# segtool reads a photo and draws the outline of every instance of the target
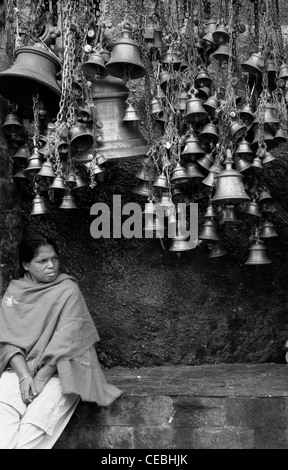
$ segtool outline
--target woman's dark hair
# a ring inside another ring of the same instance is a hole
[[[28,235],[23,238],[19,245],[19,261],[21,269],[22,267],[22,263],[25,262],[29,263],[37,254],[40,247],[45,246],[52,246],[57,254],[58,256],[59,252],[56,244],[51,238],[47,237],[40,233],[36,233],[34,234]]]

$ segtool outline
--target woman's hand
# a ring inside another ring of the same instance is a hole
[[[28,405],[36,398],[37,394],[36,388],[32,377],[31,376],[27,376],[21,380],[19,385],[21,394],[22,401],[27,405]]]
[[[49,379],[49,377],[47,381],[42,379],[37,378],[37,374],[34,378],[34,384],[37,395],[39,395],[43,390],[45,386]]]

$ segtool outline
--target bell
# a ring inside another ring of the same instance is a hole
[[[130,31],[124,28],[122,32],[122,37],[115,41],[113,45],[111,56],[110,60],[106,64],[106,68],[109,74],[115,77],[121,78],[121,79],[125,78],[136,79],[146,76],[146,70],[140,59],[139,47],[136,41],[132,40],[130,36]]]
[[[209,143],[214,144],[215,145],[219,139],[219,138],[216,125],[212,123],[207,123],[204,127],[202,131],[199,133],[198,137],[200,142]]]
[[[175,184],[185,183],[189,181],[189,178],[188,173],[185,167],[184,167],[178,162],[172,172],[171,181],[171,183],[177,183]]]
[[[240,158],[235,158],[235,169],[240,173],[245,171],[250,168],[252,164],[251,162],[246,160],[242,157]]]
[[[243,213],[246,214],[250,215],[254,217],[260,218],[261,216],[261,214],[258,205],[255,201],[252,201],[247,203],[245,209]]]
[[[213,116],[215,112],[219,105],[219,101],[217,98],[216,94],[214,95],[209,97],[203,104],[203,108],[212,116]]]
[[[227,157],[224,162],[226,165],[226,169],[222,171],[214,177],[217,179],[216,186],[216,190],[214,195],[212,199],[213,202],[231,204],[238,204],[250,201],[250,198],[247,194],[244,188],[243,181],[242,183],[243,176],[240,172],[232,169],[232,163],[233,163],[231,150],[227,148]]]
[[[246,104],[240,109],[239,114],[240,120],[244,121],[242,122],[248,126],[252,124],[254,120],[254,114],[252,109],[250,105]]]
[[[24,174],[28,179],[33,180],[33,179],[40,170],[42,166],[43,161],[41,156],[39,153],[37,148],[34,148],[32,153],[30,157],[28,157],[27,161],[28,165],[23,171]]]
[[[76,184],[73,189],[77,189],[83,187],[88,186],[88,182],[83,179],[77,172],[75,175],[75,182]]]
[[[24,130],[23,124],[19,118],[16,113],[12,112],[8,114],[7,113],[4,123],[1,128],[4,134],[9,136],[14,135],[18,132],[18,133],[22,133]]]
[[[149,182],[143,181],[142,181],[136,185],[136,186],[132,191],[133,193],[141,196],[145,196],[149,197],[151,195],[152,191]]]
[[[58,110],[59,103],[61,95],[61,90],[56,80],[56,74],[61,70],[61,65],[55,55],[50,52],[42,44],[38,43],[32,46],[27,46],[18,48],[15,53],[15,62],[13,66],[7,70],[0,73],[0,93],[8,100],[20,106],[33,108],[33,97],[37,91],[49,111]]]
[[[209,87],[202,87],[198,89],[197,89],[195,93],[195,96],[201,100],[203,102],[205,102],[208,98],[210,95],[210,91]]]
[[[258,156],[256,156],[253,160],[253,161],[251,165],[251,167],[261,169],[263,169],[262,161],[260,157]]]
[[[28,145],[24,145],[20,147],[16,151],[13,156],[13,160],[18,160],[20,161],[24,159],[26,161],[30,155],[30,152],[27,146]]]
[[[210,202],[207,207],[206,211],[204,215],[205,218],[213,218],[217,217],[217,213],[212,203]]]
[[[143,211],[144,216],[146,214],[155,214],[156,212],[155,204],[151,201],[147,202],[149,203],[145,203],[145,207]]]
[[[34,215],[41,215],[46,213],[49,212],[46,202],[44,198],[38,194],[37,193],[32,202],[32,210],[30,214],[31,216]]]
[[[225,26],[223,22],[222,24],[220,24],[212,34],[212,36],[215,42],[220,45],[224,43],[228,43],[230,39],[230,35],[227,28]]]
[[[196,88],[208,87],[209,88],[213,80],[212,79],[205,70],[200,70],[198,74],[196,76],[194,80],[194,84]]]
[[[59,175],[55,177],[52,183],[49,187],[49,189],[56,189],[65,190],[68,188],[65,185],[64,180],[62,176]]]
[[[208,117],[208,113],[205,110],[202,105],[201,99],[198,98],[193,95],[188,100],[186,104],[186,111],[184,117],[188,122],[197,122],[205,119]]]
[[[253,152],[248,141],[243,137],[239,142],[235,151],[235,155],[242,157],[245,156],[249,155],[248,156],[253,154]]]
[[[277,237],[278,235],[274,229],[274,227],[273,223],[267,220],[262,223],[262,226],[259,234],[259,238],[263,239]]]
[[[228,59],[233,59],[232,50],[233,49],[230,49],[228,44],[221,44],[216,50],[216,51],[211,54],[211,57],[218,61],[221,64],[230,60]]]
[[[214,159],[211,154],[207,153],[205,153],[205,155],[198,159],[197,158],[197,162],[200,166],[204,167],[207,171],[210,168],[214,161]]]
[[[188,97],[188,93],[185,91],[181,91],[180,93],[176,94],[175,99],[174,108],[185,112],[187,99]]]
[[[272,154],[271,152],[267,151],[266,150],[264,158],[262,160],[262,164],[265,165],[269,163],[270,163],[276,159]]]
[[[143,158],[146,154],[148,150],[147,142],[136,125],[123,121],[127,105],[128,93],[128,89],[120,79],[109,76],[104,79],[93,80],[91,91],[95,108],[95,119],[102,122],[101,137],[97,142],[98,151],[108,160],[115,160],[140,157],[138,158]],[[78,158],[85,160],[91,151],[88,149],[80,153]]]
[[[284,62],[280,65],[279,71],[278,78],[283,80],[287,80],[288,78],[288,64]]]
[[[11,148],[17,148],[25,144],[27,140],[25,136],[22,134],[17,133],[11,135],[11,138],[8,138],[9,146]]]
[[[26,178],[23,172],[24,168],[22,167],[13,175],[13,179],[20,180],[24,180],[22,179],[26,180]]]
[[[72,92],[74,96],[78,101],[79,98],[79,100],[83,98],[84,91],[83,86],[82,79],[77,79],[79,80],[73,80],[72,83]]]
[[[169,82],[171,79],[171,75],[168,71],[164,70],[163,69],[160,73],[159,78],[159,82],[161,87],[164,88],[166,87],[168,81]]]
[[[234,205],[230,205],[226,204],[221,210],[219,223],[220,225],[228,223],[234,223],[238,222],[237,218],[235,214],[235,207]]]
[[[68,188],[73,189],[76,185],[76,176],[74,171],[71,171],[68,175],[68,176],[65,181],[66,184]]]
[[[49,160],[48,160],[43,163],[41,168],[39,172],[37,173],[39,176],[46,177],[55,178],[56,176],[52,162]]]
[[[274,143],[274,137],[273,133],[269,130],[268,129],[264,129],[264,133],[263,138],[268,150],[270,150],[274,148],[278,145],[275,141]],[[250,144],[253,151],[256,151],[256,148],[258,148],[258,144],[260,131],[259,130],[258,125],[255,125],[254,133],[254,137],[252,143]]]
[[[62,199],[61,205],[58,207],[61,209],[76,209],[78,208],[77,204],[76,204],[73,196],[71,195],[70,190],[66,190],[64,195]]]
[[[167,189],[169,187],[168,183],[168,179],[166,175],[165,175],[163,171],[156,179],[153,183],[153,187],[164,189]]]
[[[216,222],[212,219],[208,219],[204,222],[202,231],[199,235],[198,238],[201,240],[220,241],[221,239],[217,233],[217,226]]]
[[[251,75],[256,76],[261,76],[264,66],[264,61],[262,56],[260,52],[256,53],[252,53],[248,60],[247,61],[240,64],[240,65],[245,72],[247,72]]]
[[[216,187],[216,171],[213,170],[214,163],[209,170],[209,172],[207,176],[202,180],[202,184],[212,187]]]
[[[143,165],[141,169],[137,172],[135,176],[139,179],[146,181],[154,181],[157,175],[156,176],[156,171],[155,167],[152,167],[148,165]],[[167,185],[164,187],[168,187],[168,183]]]
[[[63,140],[61,140],[58,142],[58,146],[57,146],[59,154],[67,154],[69,150],[69,146],[67,142]]]
[[[169,47],[164,56],[162,60],[162,63],[165,64],[171,64],[176,68],[180,67],[181,61],[181,59],[178,52],[172,47]]]
[[[99,52],[102,57],[103,57],[105,65],[110,59],[111,57],[111,52],[104,48],[102,48]]]
[[[267,102],[265,106],[264,115],[264,124],[272,124],[279,123],[279,120],[276,114],[276,110],[274,105],[271,103]],[[263,111],[261,110],[259,110],[259,107],[254,120],[254,123],[259,123],[259,113]]]
[[[139,121],[140,119],[137,114],[135,109],[132,105],[128,105],[127,110],[126,108],[125,114],[123,120],[124,121]]]
[[[90,130],[88,130],[84,124],[78,122],[71,127],[70,132],[70,143],[73,148],[79,152],[84,151],[90,148],[93,144],[93,136]]]
[[[285,129],[281,128],[279,128],[276,132],[274,137],[274,141],[279,145],[280,145],[286,142],[287,140],[287,133]]]
[[[188,251],[194,248],[189,241],[187,236],[185,235],[175,234],[172,239],[172,242],[169,248],[169,251],[177,252],[179,253],[184,251]]]
[[[230,126],[231,134],[233,139],[237,141],[240,138],[245,134],[247,130],[247,126],[240,122],[235,121],[230,124]]]
[[[90,109],[86,106],[80,107],[80,105],[77,111],[77,121],[85,124],[94,122],[93,121],[93,117]]]
[[[210,246],[209,249],[208,258],[216,258],[221,257],[227,254],[227,252],[222,245],[221,243],[222,242],[218,243],[211,244],[211,248]]]
[[[185,166],[187,172],[188,178],[196,179],[199,178],[202,180],[204,177],[204,175],[202,173],[198,164],[193,162],[188,162]]]
[[[153,97],[150,105],[151,109],[150,110],[151,114],[157,114],[163,112],[163,109],[158,99],[154,97]]]
[[[245,263],[247,265],[257,265],[270,264],[271,262],[266,255],[265,251],[266,249],[264,245],[257,241],[256,241],[249,247],[250,253],[248,259]]]
[[[263,189],[260,193],[258,200],[258,203],[261,204],[273,203],[274,201],[270,194],[267,190]]]
[[[205,151],[201,146],[198,138],[196,135],[192,133],[185,141],[185,145],[184,149],[181,153],[181,155],[193,155],[200,156],[205,155]]]
[[[83,72],[87,77],[91,79],[98,78],[105,78],[108,74],[108,72],[105,66],[105,63],[104,58],[101,54],[97,52],[93,52],[89,57],[87,61],[83,63],[81,67]]]

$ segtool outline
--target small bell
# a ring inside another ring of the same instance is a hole
[[[253,160],[252,165],[251,163],[251,167],[258,169],[263,169],[262,161],[260,157],[257,155]]]
[[[175,183],[179,184],[182,183],[186,183],[189,181],[189,177],[186,168],[184,167],[178,162],[172,172],[171,181],[171,183]]]
[[[244,214],[253,216],[254,217],[260,218],[261,216],[261,214],[258,205],[255,201],[252,201],[247,203],[244,211]]]
[[[207,123],[204,127],[202,131],[199,133],[198,137],[200,142],[209,143],[215,145],[219,139],[219,138],[216,125],[212,123]]]
[[[12,136],[16,134],[17,133],[23,133],[24,129],[23,125],[21,121],[15,112],[10,112],[6,117],[3,125],[2,126],[2,130],[5,135]]]
[[[264,66],[264,61],[262,56],[260,52],[256,53],[252,53],[248,60],[247,61],[240,64],[240,65],[245,72],[247,72],[251,75],[256,76],[261,76]]]
[[[84,124],[78,122],[78,123],[74,124],[71,129],[70,132],[70,142],[71,146],[75,148],[77,151],[81,152],[90,148],[93,144],[93,137],[92,133],[88,130]]]
[[[24,145],[20,147],[19,147],[15,153],[13,155],[13,160],[20,161],[25,161],[27,160],[29,156],[31,156],[29,149],[27,146],[28,145]]]
[[[212,34],[212,36],[215,42],[219,45],[224,43],[228,43],[230,39],[230,35],[224,23],[221,23]]]
[[[238,159],[236,155],[235,157],[235,169],[239,172],[241,173],[247,170],[251,167],[252,163],[244,158],[243,157],[239,158]]]
[[[274,137],[274,141],[279,145],[280,145],[286,142],[287,140],[287,133],[285,129],[281,128],[279,128],[276,132]]]
[[[143,165],[141,169],[135,175],[138,179],[146,181],[154,181],[156,177],[156,169],[153,167],[147,165]],[[168,183],[167,185],[164,187],[168,187]]]
[[[269,163],[270,163],[276,159],[272,154],[271,152],[267,151],[265,151],[265,154],[263,159],[262,160],[262,164],[265,165]]]
[[[184,115],[184,119],[189,122],[198,122],[203,120],[207,118],[209,114],[205,110],[202,105],[202,101],[194,95],[192,95],[188,100],[186,104],[186,111]]]
[[[78,208],[77,204],[76,204],[73,196],[71,195],[70,190],[66,190],[64,195],[62,199],[61,205],[58,207],[61,209],[76,209]]]
[[[209,97],[203,104],[203,108],[212,116],[216,113],[215,112],[219,105],[219,99],[218,101],[217,96],[216,94],[214,95]]]
[[[141,196],[145,196],[149,197],[151,195],[152,191],[151,186],[150,188],[150,183],[145,181],[141,181],[141,182],[136,185],[136,186],[132,191],[133,193]]]
[[[270,264],[271,262],[266,255],[266,248],[263,244],[256,240],[250,247],[249,249],[250,253],[248,259],[245,263],[247,265],[257,265]]]
[[[52,183],[49,187],[49,189],[56,189],[65,190],[68,188],[65,185],[63,177],[59,175],[57,175],[54,179]]]
[[[39,153],[37,148],[34,148],[32,153],[30,157],[28,157],[27,162],[27,166],[23,171],[24,174],[28,179],[33,180],[33,179],[40,170],[42,166],[43,161],[41,156]]]
[[[274,231],[274,227],[273,223],[267,220],[262,223],[262,226],[259,234],[259,238],[262,239],[269,238],[273,238],[278,236],[275,230]]]
[[[75,176],[75,182],[76,184],[73,189],[77,189],[83,187],[88,186],[88,182],[85,181],[80,175],[76,173]]]
[[[264,124],[278,124],[279,122],[279,120],[276,114],[276,110],[275,106],[271,103],[267,102],[265,106],[264,115]],[[259,123],[260,111],[262,114],[262,110],[258,110],[256,114],[256,116],[253,122],[258,124]]]
[[[25,180],[26,178],[23,172],[24,168],[22,166],[21,168],[17,170],[17,172],[13,175],[13,179],[19,180],[23,180],[23,179]]]
[[[208,219],[204,222],[202,231],[199,235],[198,238],[201,240],[220,241],[221,239],[217,233],[217,225],[215,221],[211,219]]]
[[[235,151],[235,155],[242,157],[247,155],[248,156],[253,154],[253,152],[248,141],[244,138],[242,138],[239,142]]]
[[[193,134],[191,134],[185,141],[185,145],[184,149],[181,153],[181,157],[183,155],[192,155],[201,156],[205,155],[205,151],[201,146],[199,140],[197,136]]]
[[[32,209],[30,215],[40,215],[45,214],[48,212],[49,212],[46,202],[44,198],[38,194],[36,194],[32,202]]]
[[[229,59],[233,59],[232,50],[233,49],[230,49],[228,44],[221,44],[217,49],[216,51],[211,54],[211,57],[221,64],[229,61]]]
[[[200,70],[198,74],[196,76],[194,82],[195,87],[198,88],[206,87],[210,87],[211,84],[213,80],[212,79],[205,70]]]
[[[170,248],[169,246],[169,251],[175,252],[179,253],[184,251],[188,251],[195,247],[191,244],[188,237],[185,235],[180,235],[174,234],[176,235],[172,238],[172,242]]]
[[[235,212],[235,206],[233,205],[226,205],[221,209],[219,223],[220,225],[230,223],[234,223],[238,222]]]
[[[208,99],[210,95],[210,91],[209,87],[201,87],[195,91],[195,96],[201,100],[203,102],[204,102]]]
[[[125,115],[124,116],[123,121],[139,121],[140,119],[137,114],[135,109],[132,105],[128,105],[128,106],[125,111]]]
[[[274,201],[269,192],[265,189],[263,189],[260,193],[258,200],[258,203],[261,204],[270,204],[274,202]]]
[[[163,64],[169,65],[171,64],[175,69],[179,68],[181,63],[181,59],[178,52],[174,48],[170,46],[164,55],[162,61]]]
[[[207,209],[204,215],[205,218],[213,218],[217,217],[217,213],[212,203],[210,202],[207,207]]]
[[[288,78],[288,64],[284,62],[280,65],[278,78],[283,80],[287,80]]]
[[[39,172],[37,173],[39,176],[46,177],[55,178],[56,176],[54,169],[53,163],[49,160],[48,160],[43,163],[41,168]]]
[[[194,162],[188,162],[185,166],[185,168],[187,172],[188,178],[197,179],[203,180],[204,176],[202,173],[198,164]]]
[[[87,77],[92,79],[97,78],[103,78],[107,77],[108,73],[108,72],[105,66],[105,62],[103,57],[100,53],[96,52],[93,52],[89,57],[87,61],[82,64],[82,69],[84,73]]]
[[[249,126],[253,123],[254,119],[254,114],[252,109],[250,105],[249,104],[245,104],[240,110],[239,112],[239,116],[243,123]]]
[[[168,189],[169,185],[168,184],[168,179],[166,175],[165,175],[163,171],[156,179],[153,183],[153,187],[158,188],[164,189]]]
[[[153,97],[151,101],[150,108],[150,109],[151,114],[157,114],[163,112],[163,109],[160,103],[160,102],[157,98]]]
[[[236,141],[240,138],[244,136],[244,135],[247,131],[247,126],[240,122],[236,121],[235,121],[230,124],[230,126],[231,134],[233,139]]]
[[[197,159],[197,163],[201,166],[207,170],[209,170],[214,161],[212,154],[206,153],[201,158]]]

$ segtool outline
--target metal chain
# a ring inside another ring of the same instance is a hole
[[[33,118],[34,134],[33,139],[34,143],[34,147],[38,147],[39,143],[39,95],[40,94],[36,93],[32,95],[33,105]]]

